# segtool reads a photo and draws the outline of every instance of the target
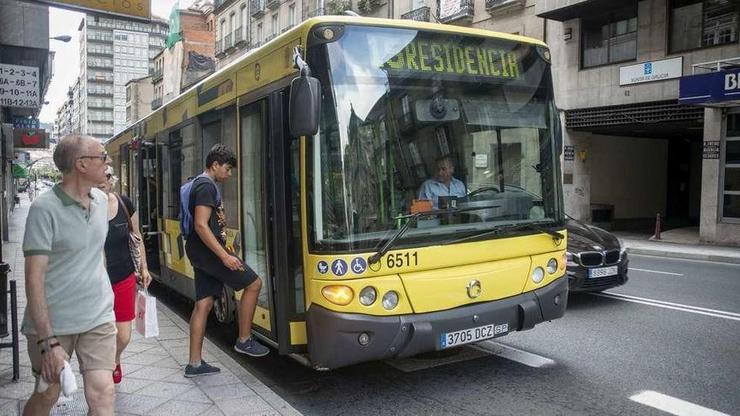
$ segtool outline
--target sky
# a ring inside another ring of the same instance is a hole
[[[53,123],[56,116],[56,112],[65,100],[68,88],[72,86],[79,74],[79,33],[78,28],[84,14],[59,8],[49,7],[49,31],[50,37],[65,35],[73,36],[71,41],[66,43],[50,39],[50,50],[55,51],[54,66],[54,72],[45,99],[48,103],[43,106],[39,116],[40,121],[44,123]],[[152,14],[167,19],[173,5],[178,0],[151,0]],[[179,0],[179,8],[186,8],[192,4],[194,0]]]

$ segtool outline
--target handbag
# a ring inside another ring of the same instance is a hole
[[[128,243],[129,251],[134,265],[135,273],[137,277],[137,282],[141,277],[141,255],[139,249],[142,242],[140,237],[134,231],[134,229],[130,214],[125,204],[117,193],[115,194],[117,199],[122,207],[128,221],[129,234]]]
[[[155,297],[148,294],[147,288],[138,289],[135,307],[136,309],[135,327],[137,332],[146,338],[155,337],[159,336],[157,309],[157,302]]]

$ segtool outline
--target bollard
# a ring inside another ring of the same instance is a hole
[[[660,213],[657,213],[656,218],[655,230],[654,239],[656,240],[660,240],[661,238],[661,217]]]

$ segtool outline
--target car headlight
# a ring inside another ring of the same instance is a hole
[[[328,300],[333,303],[341,306],[345,306],[349,304],[352,300],[354,296],[353,290],[349,287],[341,285],[332,285],[324,287],[321,291],[323,296]]]
[[[621,239],[618,239],[619,249],[620,256],[620,260],[623,259],[627,249],[624,243]]]
[[[393,291],[389,291],[383,296],[382,303],[383,307],[387,310],[391,310],[395,308],[398,304],[399,300],[399,296],[397,292]]]
[[[541,282],[544,278],[545,273],[543,268],[541,267],[536,267],[532,272],[531,277],[532,281],[537,284]]]
[[[377,294],[375,288],[369,286],[362,289],[360,293],[359,299],[361,304],[365,306],[369,306],[373,304],[377,298]]]

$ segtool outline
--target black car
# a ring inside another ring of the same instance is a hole
[[[568,234],[567,251],[567,273],[569,281],[569,288],[570,292],[591,291],[600,291],[625,284],[628,279],[628,258],[625,249],[614,235],[600,228],[580,222],[572,218],[568,217],[566,221],[566,226]]]

